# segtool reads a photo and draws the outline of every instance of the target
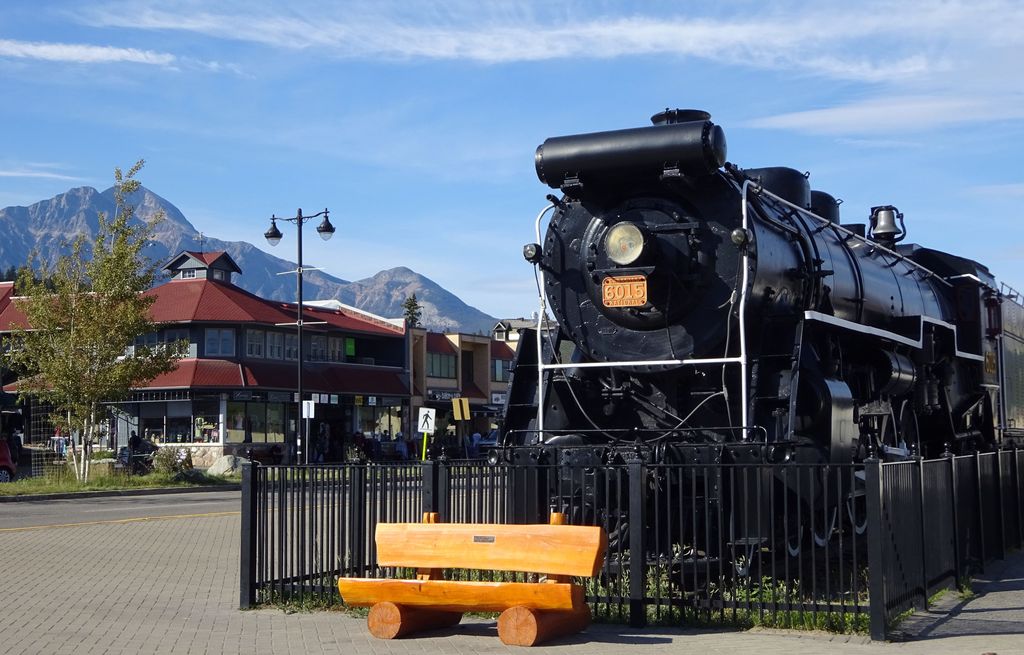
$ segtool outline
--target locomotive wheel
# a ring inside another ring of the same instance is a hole
[[[846,514],[850,525],[856,535],[862,535],[866,532],[867,523],[866,509],[863,502],[858,502],[858,497],[851,496],[846,499]],[[859,513],[862,517],[862,521],[858,523],[857,518]]]
[[[797,531],[795,537],[795,541],[792,541],[788,533],[785,537],[786,548],[788,556],[794,558],[799,556],[802,551],[802,546],[805,535],[805,531],[803,523],[800,523],[797,527]]]
[[[812,530],[812,533],[814,544],[819,547],[825,547],[835,533],[836,532],[838,513],[838,508],[834,507],[831,510],[826,530],[819,534],[818,530]]]

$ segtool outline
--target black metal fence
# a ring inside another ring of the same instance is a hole
[[[1015,450],[936,460],[821,466],[793,464],[724,465],[695,456],[693,463],[600,465],[585,462],[523,466],[464,461],[414,463],[245,467],[242,490],[241,606],[281,600],[340,602],[335,581],[340,576],[372,577],[396,574],[377,567],[373,536],[378,522],[420,522],[423,512],[438,512],[442,522],[505,523],[546,523],[551,511],[565,512],[573,524],[603,525],[609,534],[609,550],[601,574],[585,583],[594,615],[639,626],[649,624],[762,625],[868,631],[879,640],[896,617],[913,608],[923,608],[936,590],[962,584],[987,561],[1024,546],[1024,451]],[[511,574],[496,572],[491,577],[513,579]]]

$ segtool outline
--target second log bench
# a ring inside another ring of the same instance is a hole
[[[576,633],[589,625],[590,615],[582,586],[571,582],[573,576],[592,577],[600,570],[607,545],[607,535],[602,527],[564,525],[565,515],[554,512],[549,525],[438,524],[436,514],[427,513],[423,523],[378,524],[375,535],[378,563],[381,567],[405,567],[418,569],[416,579],[387,579],[341,578],[338,582],[341,598],[350,606],[371,606],[367,624],[372,635],[385,639],[406,636],[422,630],[458,625],[464,612],[501,612],[497,630],[503,643],[530,647],[559,636]],[[443,569],[462,569],[543,574],[541,582],[496,582],[445,580]]]

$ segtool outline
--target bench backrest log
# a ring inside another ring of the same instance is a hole
[[[454,568],[511,571],[587,577],[596,575],[601,567],[607,544],[606,534],[601,527],[562,525],[514,525],[415,523],[378,524],[375,535],[378,564],[385,567],[413,567],[427,569]]]

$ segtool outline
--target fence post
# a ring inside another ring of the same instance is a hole
[[[348,538],[351,555],[351,564],[355,575],[369,575],[371,565],[367,557],[369,546],[368,539],[372,539],[367,519],[367,483],[368,479],[367,464],[359,463],[350,468],[349,517]]]
[[[1007,551],[1006,540],[1006,500],[1004,496],[1002,465],[1003,453],[1002,449],[997,447],[995,455],[996,460],[995,464],[996,488],[999,501],[999,532],[1000,540],[999,559],[1005,560]]]
[[[1016,498],[1018,535],[1017,536],[1017,548],[1024,548],[1024,498],[1021,497],[1024,492],[1024,481],[1022,481],[1020,469],[1020,454],[1015,442],[1013,445],[1013,485]]]
[[[873,640],[884,640],[886,636],[887,618],[887,609],[885,575],[886,570],[884,540],[886,536],[883,520],[883,493],[880,461],[874,457],[864,460],[868,545],[870,635]]]
[[[986,558],[986,542],[985,533],[984,504],[982,488],[982,476],[980,462],[980,452],[974,451],[975,471],[975,482],[976,512],[978,521],[980,553],[979,562],[979,569],[984,574]]]
[[[256,482],[257,478],[256,471],[258,464],[254,464],[247,461],[242,466],[241,494],[240,593],[240,608],[245,609],[253,607],[256,601],[256,572],[257,564],[256,557],[257,539]]]
[[[443,459],[437,462],[436,475],[436,495],[435,500],[440,518],[441,522],[449,522],[453,520],[451,508],[451,495],[450,491],[451,481],[451,469],[447,460]]]
[[[628,465],[629,483],[629,589],[630,623],[631,627],[643,627],[647,625],[645,600],[646,576],[646,554],[644,546],[644,534],[646,523],[645,467],[642,461],[632,461]]]
[[[437,471],[437,462],[434,460],[427,460],[421,463],[423,512],[428,513],[439,512],[438,506]]]
[[[954,557],[955,579],[956,589],[962,588],[964,565],[963,561],[964,557],[960,547],[961,541],[960,526],[958,506],[957,476],[956,471],[956,459],[954,454],[950,452],[948,456],[950,475],[950,482],[952,510],[951,512],[953,533],[954,537]]]
[[[921,609],[928,609],[929,585],[927,559],[925,552],[928,547],[927,540],[927,511],[925,493],[924,466],[924,459],[921,455],[915,458],[918,473],[917,480],[918,484],[919,500],[918,507],[920,519],[920,548],[921,556],[920,560],[921,568]]]

